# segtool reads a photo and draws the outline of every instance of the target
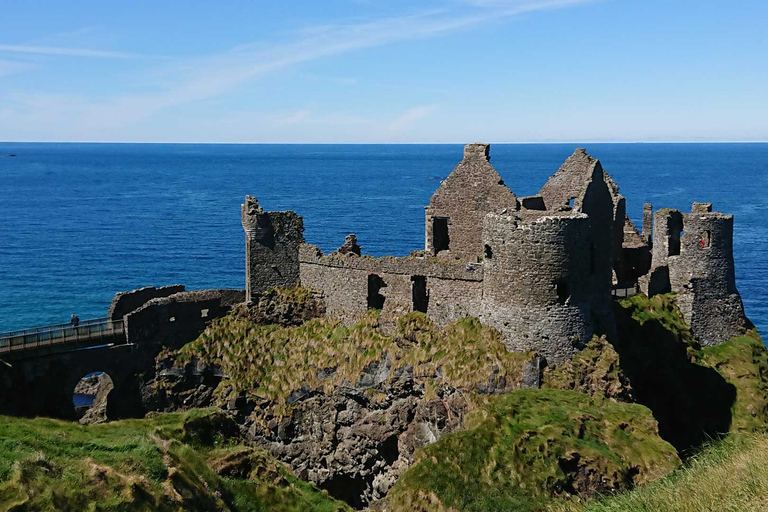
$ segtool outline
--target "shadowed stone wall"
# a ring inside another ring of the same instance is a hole
[[[243,302],[245,297],[243,290],[205,290],[181,292],[168,297],[151,300],[125,317],[125,330],[128,343],[142,345],[153,344],[159,348],[163,346],[176,349],[197,338],[203,331],[207,323],[228,313],[234,305]]]
[[[158,288],[152,286],[144,287],[136,290],[118,293],[112,300],[108,312],[108,317],[113,320],[121,320],[124,315],[138,308],[150,300],[156,298],[166,297],[185,290],[184,285],[171,285]]]

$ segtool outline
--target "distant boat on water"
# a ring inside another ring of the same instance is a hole
[[[3,156],[8,157],[16,157],[16,154],[6,154]]]

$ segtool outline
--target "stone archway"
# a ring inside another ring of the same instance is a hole
[[[114,381],[108,373],[101,371],[95,371],[87,374],[79,380],[73,391],[73,404],[75,411],[75,416],[81,424],[91,425],[92,424],[104,423],[110,419],[107,414],[109,397],[115,386]]]

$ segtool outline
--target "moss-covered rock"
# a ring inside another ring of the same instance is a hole
[[[675,469],[680,462],[673,447],[659,438],[656,423],[648,409],[640,405],[621,403],[590,397],[579,392],[554,390],[521,390],[489,399],[485,407],[467,420],[468,429],[445,436],[419,453],[416,463],[403,474],[386,499],[389,510],[435,511],[540,510],[555,497],[619,490],[657,478]]]
[[[322,317],[325,313],[325,305],[321,297],[321,292],[301,286],[290,288],[273,288],[263,293],[251,304],[241,304],[233,310],[234,315],[244,318],[257,324],[274,324],[284,326],[299,325],[313,318]]]
[[[577,391],[591,395],[620,401],[629,402],[633,401],[631,386],[628,379],[622,370],[618,353],[605,337],[594,336],[586,346],[570,360],[560,365],[545,368],[542,381],[542,387],[547,388]]]
[[[651,298],[638,294],[617,304],[616,310],[619,338],[613,344],[621,360],[621,367],[631,383],[636,400],[650,408],[659,422],[660,434],[685,454],[711,439],[720,437],[734,431],[764,430],[768,417],[768,353],[755,329],[718,346],[702,348],[695,341],[675,304],[675,294],[658,295]]]

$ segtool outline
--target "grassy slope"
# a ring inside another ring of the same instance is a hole
[[[485,410],[468,421],[468,430],[447,435],[421,451],[417,463],[404,473],[389,495],[389,509],[422,511],[445,510],[481,511],[492,510],[539,510],[545,508],[553,495],[591,492],[595,490],[623,489],[634,483],[649,481],[673,470],[680,462],[673,447],[658,437],[656,423],[646,407],[593,398],[577,392],[556,390],[519,390],[489,400]]]
[[[699,361],[717,370],[725,379],[736,387],[736,400],[732,407],[731,431],[754,431],[768,429],[768,351],[754,328],[742,336],[734,337],[726,343],[715,347],[705,347],[696,356]]]
[[[753,512],[768,510],[768,456],[768,437],[764,434],[745,434],[731,437],[706,447],[688,462],[685,467],[671,475],[627,493],[593,500],[581,505],[573,503],[562,510],[593,512],[708,512],[712,511]]]
[[[309,510],[328,511],[347,510],[346,506],[332,499],[309,484],[298,480],[289,470],[260,451],[230,443],[219,432],[226,431],[220,413],[202,410],[184,414],[164,414],[151,419],[122,421],[88,427],[73,423],[48,419],[25,419],[6,417],[0,418],[0,510],[31,511],[178,511],[186,510],[239,511],[294,511]]]
[[[177,362],[182,363],[196,356],[207,362],[219,364],[236,390],[242,390],[273,401],[276,413],[285,409],[291,392],[305,387],[329,392],[338,386],[356,384],[367,365],[380,361],[386,355],[392,360],[392,370],[406,366],[412,367],[416,378],[433,385],[441,374],[444,381],[454,386],[472,390],[496,371],[496,377],[516,386],[522,378],[525,364],[530,354],[508,353],[497,330],[481,325],[477,319],[465,318],[440,329],[421,313],[411,313],[400,319],[394,333],[388,336],[380,331],[376,314],[372,312],[350,327],[335,320],[323,318],[311,320],[299,326],[258,325],[235,314],[215,321],[197,340],[181,348]]]

